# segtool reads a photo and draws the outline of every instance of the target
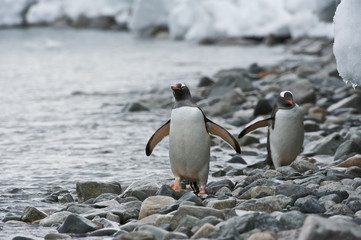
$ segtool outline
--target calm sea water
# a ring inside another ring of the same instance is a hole
[[[108,181],[118,181],[125,185],[140,179],[171,178],[166,143],[156,149],[152,157],[146,157],[144,152],[145,144],[153,132],[169,117],[170,109],[152,109],[148,112],[127,113],[123,111],[125,104],[136,101],[146,92],[158,87],[164,88],[181,81],[187,83],[191,87],[196,85],[201,75],[211,75],[221,69],[236,67],[246,67],[255,62],[262,64],[273,64],[290,56],[282,47],[269,48],[262,46],[201,46],[194,43],[155,39],[136,39],[128,33],[85,30],[67,30],[41,28],[24,30],[18,29],[0,31],[0,173],[0,221],[7,212],[22,212],[26,206],[48,207],[57,208],[40,201],[46,194],[59,190],[74,191],[76,182],[81,180]],[[26,235],[40,239],[49,232],[49,228],[5,225],[0,222],[0,239],[8,239],[16,235]]]

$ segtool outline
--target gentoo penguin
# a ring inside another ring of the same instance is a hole
[[[184,83],[179,83],[171,87],[175,99],[175,103],[171,113],[171,118],[152,135],[146,146],[146,155],[149,156],[154,148],[165,136],[169,135],[169,154],[171,169],[175,177],[174,183],[170,185],[174,190],[182,190],[181,181],[184,179],[189,180],[194,186],[191,185],[194,191],[202,195],[206,194],[205,189],[208,178],[210,155],[210,134],[216,135],[220,137],[234,148],[237,153],[241,152],[240,147],[237,141],[229,132],[206,117],[203,112],[193,101],[188,87]]]
[[[275,168],[291,164],[302,150],[304,135],[303,115],[300,107],[294,102],[292,93],[289,91],[282,91],[279,95],[272,112],[271,117],[257,122],[247,127],[239,134],[238,138],[242,137],[248,133],[258,128],[268,126],[267,147],[268,154],[267,159],[267,163],[275,166]]]

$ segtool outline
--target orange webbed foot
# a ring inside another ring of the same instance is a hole
[[[170,186],[173,190],[177,191],[178,190],[182,190],[182,185],[180,179],[176,179]]]

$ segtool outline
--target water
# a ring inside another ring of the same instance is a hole
[[[27,205],[57,209],[63,205],[45,203],[40,201],[49,193],[60,190],[74,191],[76,182],[81,180],[110,181],[119,181],[123,186],[139,179],[164,179],[172,177],[169,167],[166,141],[158,147],[150,158],[145,156],[144,148],[149,136],[169,117],[170,111],[166,109],[153,109],[148,112],[127,113],[123,111],[125,103],[136,101],[143,93],[157,87],[163,88],[180,81],[185,82],[191,87],[197,84],[200,76],[213,74],[222,68],[245,67],[256,61],[261,64],[272,64],[291,56],[281,47],[269,48],[262,46],[243,47],[237,46],[201,46],[191,43],[166,40],[135,39],[128,33],[81,30],[51,29],[43,28],[24,30],[4,30],[0,31],[0,163],[1,168],[0,183],[0,220],[9,212],[22,212]],[[0,239],[7,239],[14,235],[25,235],[41,239],[51,228],[5,225],[0,222]],[[224,160],[211,164],[211,171],[218,164],[224,164]]]

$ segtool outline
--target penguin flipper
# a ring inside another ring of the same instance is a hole
[[[241,153],[241,150],[239,144],[235,138],[225,129],[217,124],[208,119],[206,119],[207,123],[206,124],[208,132],[214,135],[216,135],[220,137],[230,145],[231,145],[234,150],[238,153]]]
[[[170,129],[170,120],[169,120],[157,130],[156,131],[151,137],[148,142],[146,146],[146,154],[147,156],[151,155],[152,152],[156,145],[165,137],[169,135]]]
[[[256,129],[263,127],[269,126],[269,122],[274,119],[272,118],[272,116],[271,118],[269,118],[256,122],[253,124],[247,127],[243,130],[242,131],[238,136],[238,138],[242,138],[244,136],[248,133]]]

